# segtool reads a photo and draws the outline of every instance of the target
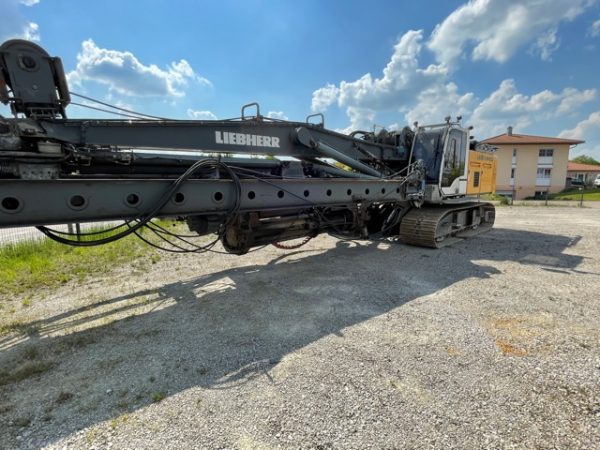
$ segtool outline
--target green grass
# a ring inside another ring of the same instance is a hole
[[[501,205],[506,205],[510,204],[510,200],[508,197],[500,195],[494,193],[492,194],[487,194],[481,195],[480,199],[482,200],[493,201],[499,201]]]
[[[93,247],[75,247],[55,242],[47,238],[0,246],[0,298],[23,293],[45,287],[55,287],[73,280],[82,281],[89,276],[103,274],[120,265],[147,257],[148,264],[155,264],[161,260],[160,252],[146,244],[135,236],[131,235],[112,243]],[[169,220],[157,220],[158,224],[175,232],[188,232],[184,224]],[[30,306],[31,298],[27,297],[21,301],[24,308]],[[86,232],[103,230],[100,227]],[[149,239],[148,232],[143,232]],[[146,259],[139,261],[144,263]]]
[[[164,392],[160,391],[161,392],[156,392],[152,394],[152,398],[153,402],[159,402],[163,400],[166,396],[166,395]]]
[[[110,269],[145,255],[152,255],[157,252],[134,236],[130,236],[116,242],[96,247],[74,247],[57,243],[46,238],[33,242],[24,242],[0,247],[0,296],[14,295],[43,287],[54,287],[74,280],[81,281],[90,275],[106,273]],[[26,299],[22,301],[24,307],[29,306],[30,300]]]
[[[547,197],[551,200],[580,200],[582,192],[577,189],[569,189],[555,194],[551,194]],[[600,189],[596,188],[597,189],[588,189],[583,191],[583,201],[600,201]]]

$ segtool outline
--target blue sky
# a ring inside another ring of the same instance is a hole
[[[372,129],[374,125],[390,127],[441,121],[445,115],[463,115],[466,123],[475,126],[474,135],[481,139],[502,133],[511,124],[520,133],[580,138],[587,143],[573,148],[572,157],[583,153],[600,158],[600,0],[498,0],[401,2],[397,1],[275,1],[257,0],[206,2],[186,0],[113,1],[37,0],[0,0],[0,41],[11,38],[33,38],[53,56],[61,56],[73,91],[150,114],[175,118],[237,118],[242,104],[258,100],[265,115],[299,121],[312,112],[325,112],[327,127],[339,130]],[[72,106],[68,110],[69,117],[104,117],[100,113]]]

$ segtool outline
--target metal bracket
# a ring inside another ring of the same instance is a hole
[[[325,126],[325,122],[324,115],[321,113],[315,113],[317,114],[312,114],[307,116],[305,122],[320,127],[324,128]],[[321,118],[321,122],[319,123],[312,123],[308,120],[314,117],[319,117]]]
[[[250,120],[254,118],[259,121],[262,117],[260,114],[260,107],[258,103],[257,102],[253,102],[242,106],[241,111],[241,119],[244,120]],[[246,116],[245,114],[245,110],[250,107],[252,107],[253,106],[257,107],[256,108],[256,115],[254,116]]]

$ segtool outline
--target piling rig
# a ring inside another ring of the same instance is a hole
[[[347,135],[326,129],[323,114],[313,114],[300,123],[262,117],[258,103],[242,106],[240,118],[225,120],[171,120],[119,109],[128,120],[67,119],[66,110],[75,94],[70,92],[60,58],[52,57],[36,43],[13,39],[0,46],[0,102],[9,105],[14,118],[0,117],[0,227],[35,226],[52,239],[71,245],[100,245],[134,233],[143,238],[143,227],[167,237],[170,232],[152,221],[157,217],[170,217],[185,221],[193,235],[216,234],[211,246],[180,246],[186,251],[206,251],[219,239],[228,252],[242,254],[259,245],[274,244],[287,248],[285,241],[302,238],[301,244],[322,231],[344,239],[367,238],[378,236],[396,237],[409,244],[436,248],[490,229],[494,223],[494,206],[468,195],[493,191],[493,181],[484,186],[488,171],[470,172],[471,162],[484,159],[495,170],[494,154],[477,150],[467,128],[449,118],[439,124],[398,130],[355,131]],[[124,224],[99,238],[77,236],[52,229],[54,224],[124,220]]]

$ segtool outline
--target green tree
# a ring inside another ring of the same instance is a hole
[[[592,157],[585,155],[581,155],[571,160],[573,162],[584,164],[596,165],[600,165],[600,162],[596,160]]]

